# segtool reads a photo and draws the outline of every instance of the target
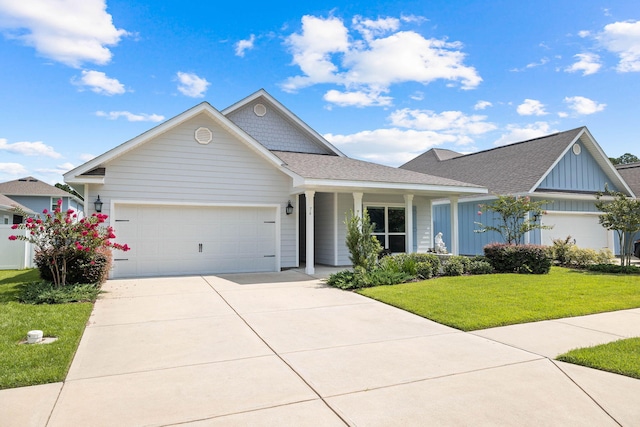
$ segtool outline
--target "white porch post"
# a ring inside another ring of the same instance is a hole
[[[353,195],[354,203],[354,207],[353,211],[354,215],[362,219],[363,214],[362,201],[363,197],[363,193],[359,192],[354,192]]]
[[[452,196],[450,199],[450,211],[451,233],[450,252],[454,255],[459,255],[459,236],[458,213],[458,197]]]
[[[413,201],[414,195],[408,194],[404,195],[405,205],[405,215],[406,223],[405,227],[406,237],[406,245],[405,252],[409,253],[413,252],[413,220],[414,222],[413,213]]]
[[[305,191],[306,205],[306,260],[305,273],[310,275],[315,273],[314,262],[314,199],[315,191]]]

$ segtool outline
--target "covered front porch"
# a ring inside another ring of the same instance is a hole
[[[297,229],[298,265],[304,264],[305,273],[313,275],[317,264],[325,266],[351,266],[348,250],[345,243],[347,230],[346,222],[353,214],[361,218],[366,208],[372,222],[376,224],[374,233],[384,249],[393,253],[428,252],[434,248],[434,237],[440,230],[433,230],[432,207],[432,200],[443,198],[442,194],[435,195],[424,191],[406,192],[360,191],[342,192],[319,189],[305,191],[294,196],[297,216]],[[451,203],[451,230],[445,230],[453,237],[450,242],[445,242],[450,253],[458,255],[458,194],[448,195]]]

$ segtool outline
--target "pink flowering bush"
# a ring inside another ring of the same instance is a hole
[[[79,219],[76,212],[72,209],[63,212],[61,208],[62,200],[57,201],[58,206],[52,213],[45,209],[42,214],[34,218],[29,217],[24,223],[13,225],[13,229],[27,229],[27,235],[9,236],[9,240],[25,240],[35,245],[38,264],[48,266],[53,283],[56,288],[66,285],[70,266],[77,265],[80,260],[84,263],[95,264],[99,258],[99,254],[111,249],[126,251],[130,249],[126,244],[122,245],[111,241],[116,237],[112,227],[104,227],[104,223],[109,216],[98,213],[88,217]]]

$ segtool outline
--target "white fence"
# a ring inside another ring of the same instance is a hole
[[[30,268],[34,266],[33,260],[34,254],[33,245],[27,242],[19,240],[12,241],[8,240],[10,235],[25,235],[26,230],[12,230],[10,225],[0,224],[0,270],[9,269],[19,269]]]

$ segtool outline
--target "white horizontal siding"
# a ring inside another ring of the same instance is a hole
[[[281,204],[281,267],[292,267],[296,265],[295,248],[295,217],[284,214],[284,208],[291,197],[291,179],[205,114],[201,114],[160,136],[115,159],[106,165],[105,185],[91,185],[89,200],[94,200],[99,194],[104,203],[103,212],[110,216],[110,205],[112,200],[131,201],[177,202],[199,204]],[[213,141],[207,145],[198,144],[194,138],[194,131],[201,126],[209,128],[213,134]]]
[[[414,197],[414,205],[416,208],[416,216],[414,217],[417,227],[417,252],[422,253],[427,252],[427,250],[434,247],[431,226],[431,208],[430,199],[423,197]]]

